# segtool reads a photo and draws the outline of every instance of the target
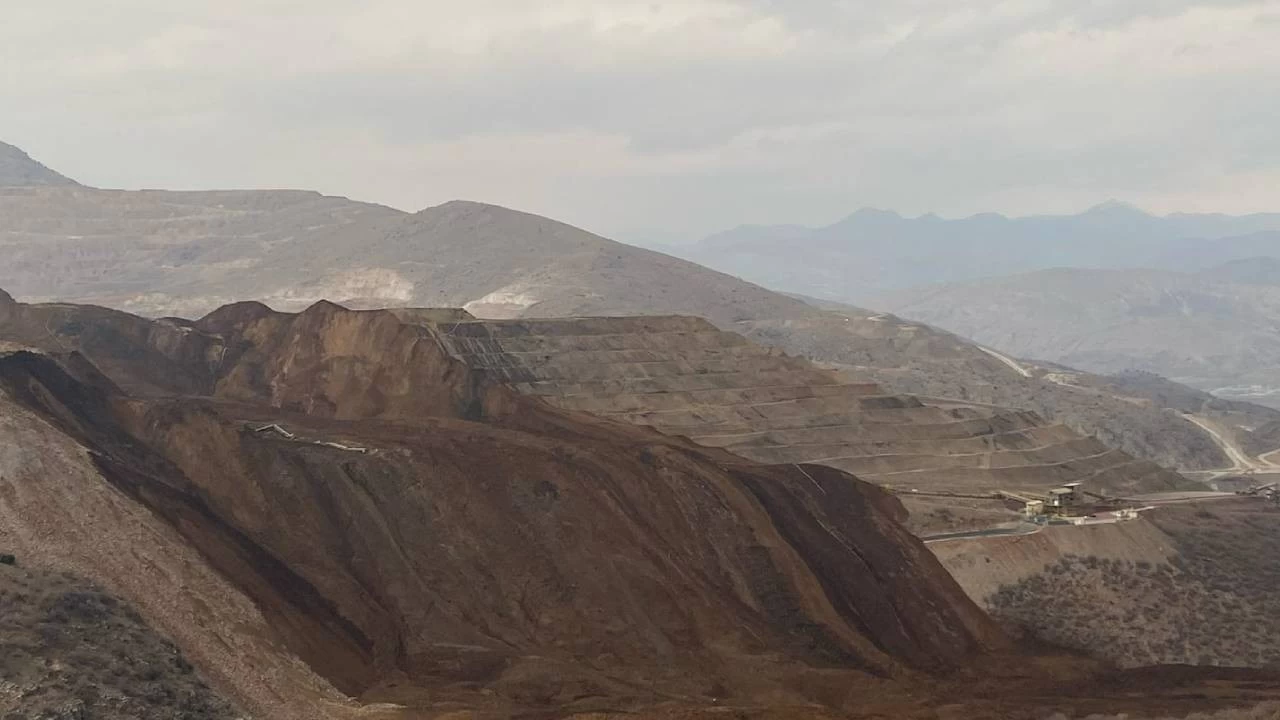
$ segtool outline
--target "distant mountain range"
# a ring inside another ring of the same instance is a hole
[[[957,333],[1016,357],[1061,363],[1096,373],[1115,373],[1132,369],[1155,372],[1227,397],[1280,405],[1280,214],[1175,214],[1159,217],[1122,203],[1108,202],[1076,215],[1011,218],[991,213],[951,221],[932,214],[910,219],[891,212],[864,209],[827,228],[741,226],[678,252],[684,257],[770,287],[807,296],[880,308]]]
[[[883,293],[928,284],[960,282],[1051,268],[1144,268],[1177,271],[1199,271],[1226,261],[1263,256],[1280,256],[1280,213],[1233,216],[1214,214],[1179,214],[1155,216],[1123,203],[1109,202],[1077,215],[1012,217],[988,213],[952,220],[932,215],[910,218],[882,210],[862,210],[833,225],[820,228],[793,226],[746,226],[714,235],[693,246],[678,250],[683,257],[775,289],[869,306]]]

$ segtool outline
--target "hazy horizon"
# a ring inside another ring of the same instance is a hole
[[[9,10],[0,38],[6,73],[0,74],[0,137],[86,185],[123,188],[298,187],[414,210],[457,198],[482,200],[559,218],[614,236],[696,237],[742,224],[829,223],[862,206],[956,217],[991,211],[1012,215],[1074,212],[1114,197],[1157,213],[1272,211],[1270,188],[1280,186],[1280,101],[1261,89],[1280,85],[1280,2],[1144,2],[1107,6],[1037,0],[970,0],[949,4],[743,0],[526,2],[487,0],[465,4],[385,0],[358,4],[277,0],[176,7],[158,0],[138,0],[108,8],[81,0],[55,0]]]

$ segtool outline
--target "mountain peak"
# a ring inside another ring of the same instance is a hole
[[[854,212],[850,217],[861,219],[902,219],[901,215],[895,211],[869,207],[865,207]]]
[[[895,224],[906,220],[902,215],[894,211],[866,207],[858,210],[838,223],[833,227],[852,226],[879,226]]]
[[[50,169],[32,158],[19,148],[0,141],[0,187],[51,186],[74,186],[78,183]]]
[[[1098,215],[1102,214],[1113,215],[1127,215],[1148,216],[1148,213],[1133,204],[1113,199],[1109,199],[1092,207],[1085,211],[1084,215]]]

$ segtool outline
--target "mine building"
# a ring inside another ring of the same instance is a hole
[[[1077,489],[1080,483],[1073,483],[1062,487],[1051,489],[1048,494],[1048,498],[1047,507],[1055,509],[1060,509],[1072,507],[1078,504],[1079,498]]]

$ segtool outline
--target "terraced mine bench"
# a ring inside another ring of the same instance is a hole
[[[851,382],[802,358],[786,355],[696,318],[671,316],[518,320],[463,320],[433,325],[449,353],[470,367],[558,406],[657,429],[762,462],[826,464],[875,482],[904,489],[992,493],[999,488],[1040,490],[1076,481],[1088,489],[1129,492],[1170,488],[1180,481],[1177,475],[1077,434],[1063,425],[1047,424],[1035,413],[954,402],[928,404],[915,397],[890,394],[874,383]]]

